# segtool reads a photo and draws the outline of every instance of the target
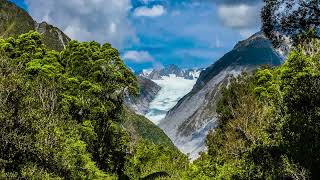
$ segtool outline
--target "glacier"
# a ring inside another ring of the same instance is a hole
[[[161,120],[165,118],[167,112],[177,104],[179,100],[191,91],[196,82],[198,77],[199,77],[200,72],[194,72],[194,74],[192,74],[195,78],[191,80],[192,79],[186,79],[182,77],[178,77],[174,74],[169,74],[169,76],[162,76],[161,79],[157,80],[151,80],[153,81],[161,87],[161,89],[155,98],[150,104],[149,110],[146,116],[149,119],[155,124],[157,125],[159,124]]]

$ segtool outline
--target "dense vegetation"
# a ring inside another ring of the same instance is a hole
[[[166,134],[158,127],[144,116],[135,114],[132,110],[129,110],[129,108],[125,107],[124,110],[125,119],[124,120],[123,125],[126,129],[131,135],[131,140],[133,144],[141,139],[146,140],[148,140],[154,143],[154,144],[163,145],[168,147],[175,148],[174,144],[172,142]]]
[[[274,36],[279,29],[278,35],[290,35],[293,41],[293,50],[283,64],[277,67],[264,66],[254,72],[246,73],[231,79],[228,85],[222,89],[217,111],[219,115],[217,128],[208,135],[207,142],[208,152],[203,153],[199,159],[190,164],[186,156],[181,154],[163,132],[145,118],[137,115],[124,107],[123,95],[128,92],[134,95],[138,92],[137,80],[120,58],[118,51],[109,44],[101,45],[95,42],[83,42],[71,41],[60,53],[46,48],[40,35],[36,31],[21,35],[17,38],[0,39],[0,179],[15,179],[19,178],[42,179],[201,179],[320,179],[320,43],[318,39],[319,13],[319,1],[301,1],[295,6],[282,6],[294,1],[276,0],[268,0],[262,14],[264,30],[269,32],[268,36],[276,43],[281,43],[281,37]],[[7,18],[0,28],[1,37],[18,36],[9,33],[21,30],[14,27],[24,26]],[[290,10],[289,14],[277,13],[281,6]],[[24,20],[20,10],[15,18]],[[235,59],[229,54],[228,63]],[[256,59],[246,59],[252,62]]]
[[[200,158],[193,163],[187,175],[193,179],[316,179],[320,179],[320,72],[319,9],[319,0],[302,1],[280,0],[265,0],[265,6],[262,11],[263,29],[265,33],[273,42],[276,47],[287,46],[292,50],[283,65],[276,67],[264,66],[254,72],[244,73],[238,77],[231,78],[228,86],[221,89],[222,96],[218,104],[218,127],[208,135],[207,140],[208,152],[202,154]]]
[[[261,14],[263,25],[262,29],[264,32],[270,39],[277,48],[283,46],[283,43],[291,43],[294,45],[298,45],[302,42],[307,42],[314,38],[319,39],[320,15],[320,4],[319,0],[264,0],[265,4],[262,10]]]
[[[274,68],[264,67],[251,74],[245,73],[238,77],[231,80],[229,86],[223,89],[223,95],[218,105],[219,121],[219,127],[209,134],[207,141],[208,149],[208,153],[202,155],[202,157],[194,163],[195,168],[191,173],[192,178],[204,179],[219,178],[229,179],[319,179],[320,157],[320,56],[320,43],[314,40],[313,45],[318,51],[311,54],[307,54],[303,47],[298,48],[291,53],[286,61],[283,65]]]
[[[34,31],[20,36],[16,39],[12,38],[0,40],[0,144],[1,148],[0,159],[0,178],[13,178],[22,177],[40,179],[54,178],[79,179],[109,179],[113,178],[128,179],[163,176],[170,177],[179,177],[182,170],[187,167],[187,158],[167,143],[163,144],[156,139],[143,134],[133,145],[128,132],[123,126],[131,117],[123,108],[123,95],[127,90],[133,94],[137,92],[136,78],[120,59],[118,51],[107,44],[101,45],[95,42],[80,43],[75,41],[70,42],[62,52],[48,50],[42,43],[40,35]],[[144,131],[151,126],[146,125]],[[139,122],[136,116],[134,121]]]

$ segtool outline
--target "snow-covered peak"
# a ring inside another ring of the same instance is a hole
[[[163,79],[161,78],[165,76],[169,77],[172,74],[176,75],[176,77],[181,77],[185,79],[191,79],[189,80],[197,79],[202,69],[182,69],[175,65],[168,65],[167,67],[160,69],[154,69],[152,70],[148,69],[144,70],[139,74],[137,75],[154,80],[158,80]]]

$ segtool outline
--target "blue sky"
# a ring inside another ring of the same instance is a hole
[[[260,29],[260,24],[259,11],[262,5],[261,0],[143,0],[57,0],[53,1],[43,0],[12,0],[14,3],[27,10],[36,21],[46,21],[51,24],[58,27],[66,33],[71,38],[82,41],[89,41],[93,40],[102,43],[109,42],[120,51],[124,60],[132,69],[137,70],[148,68],[152,68],[165,66],[169,64],[175,64],[183,68],[191,68],[206,67],[218,59],[224,54],[233,48],[235,43],[248,37]]]

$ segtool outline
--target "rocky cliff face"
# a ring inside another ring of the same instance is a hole
[[[39,32],[41,34],[43,41],[43,42],[48,48],[60,51],[63,50],[64,46],[67,45],[70,40],[71,39],[67,36],[59,29],[58,28],[48,24],[45,22],[41,22],[43,23],[35,23],[35,30]]]
[[[192,159],[196,158],[199,152],[203,151],[205,148],[205,140],[207,133],[216,126],[217,113],[216,112],[216,104],[220,95],[220,89],[222,86],[227,84],[230,77],[239,75],[244,71],[250,71],[262,65],[268,64],[272,66],[280,64],[280,59],[278,55],[267,38],[261,33],[257,33],[248,39],[240,42],[235,46],[233,50],[228,53],[215,63],[202,72],[191,92],[182,98],[175,107],[168,112],[164,120],[160,121],[160,126],[182,152],[189,154]]]
[[[139,76],[138,77],[138,81],[140,88],[140,95],[136,97],[131,96],[127,96],[125,99],[125,102],[128,107],[135,112],[139,114],[143,115],[147,113],[149,109],[149,105],[151,101],[155,98],[159,91],[160,91],[161,87],[154,82],[149,79]]]
[[[55,27],[44,22],[38,23],[32,19],[32,17],[24,10],[18,7],[13,3],[12,3],[7,0],[0,0],[0,38],[15,37],[33,30],[33,31],[37,31],[41,34],[44,44],[50,49],[61,51],[64,47],[71,39],[62,32],[62,31]]]

